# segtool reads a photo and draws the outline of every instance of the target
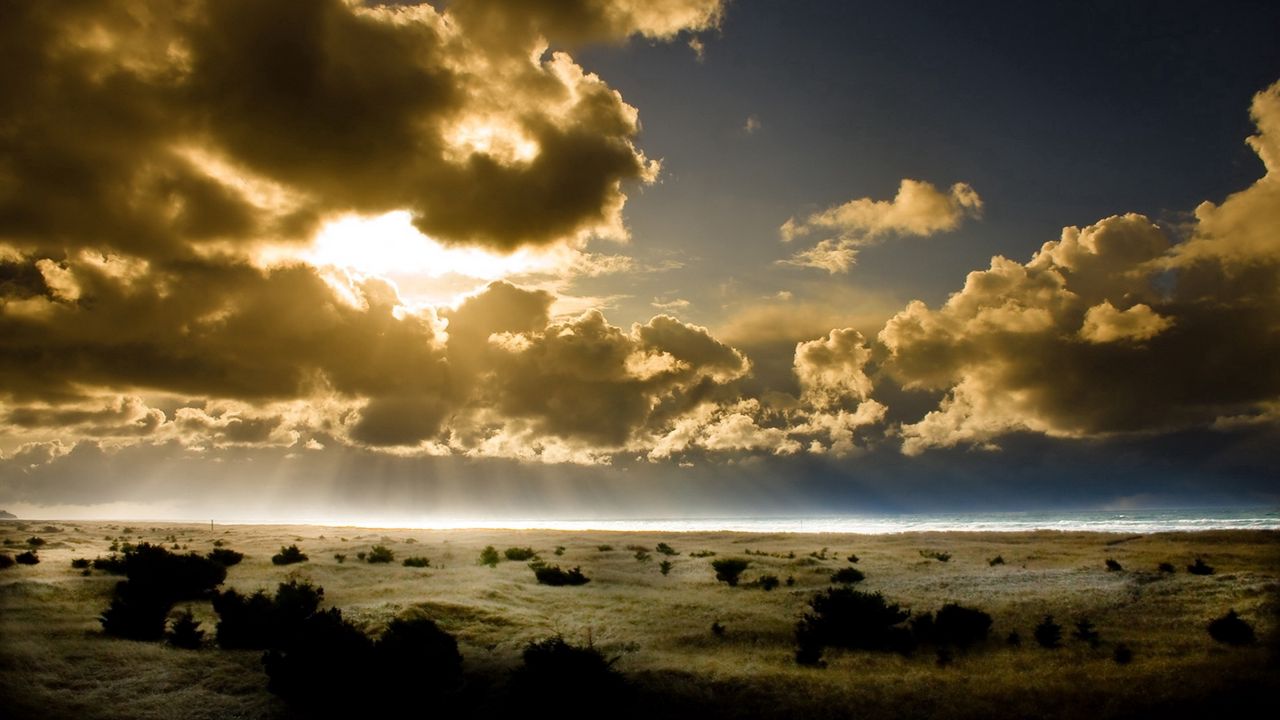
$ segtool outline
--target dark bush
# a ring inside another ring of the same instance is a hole
[[[289,637],[267,649],[262,660],[268,679],[268,689],[298,707],[334,715],[347,715],[358,705],[365,705],[380,698],[368,696],[369,691],[382,688],[373,668],[374,644],[364,633],[342,617],[340,610],[333,608],[307,616]],[[378,686],[370,686],[377,679]]]
[[[492,546],[487,546],[481,551],[479,561],[481,565],[486,565],[490,567],[496,567],[500,559],[500,557],[496,549]]]
[[[1022,642],[1021,634],[1016,631],[1011,631],[1006,638],[1006,644],[1012,647],[1020,647]]]
[[[856,568],[846,567],[836,571],[831,575],[830,582],[838,584],[855,584],[865,579],[865,575]]]
[[[6,553],[0,553],[0,569],[6,569],[11,567],[16,563],[13,557]]]
[[[538,583],[551,586],[573,586],[586,584],[590,581],[577,566],[567,571],[563,570],[558,566],[550,566],[540,565],[538,566],[531,566],[534,572]]]
[[[1205,563],[1202,558],[1196,558],[1195,562],[1187,567],[1189,573],[1197,575],[1212,575],[1214,572],[1214,568]]]
[[[710,628],[713,635],[717,637],[724,637],[726,630],[725,626],[714,620]]]
[[[1228,613],[1221,617],[1215,619],[1209,623],[1207,628],[1211,637],[1218,642],[1236,646],[1253,644],[1256,638],[1253,627],[1247,622],[1240,618],[1233,608]]]
[[[952,603],[944,605],[935,615],[926,614],[912,623],[912,630],[919,642],[942,646],[953,646],[964,649],[985,641],[992,625],[992,619],[990,615],[980,610]],[[925,616],[931,620],[925,621]]]
[[[673,563],[670,561],[664,560],[660,562],[659,567],[661,574],[665,576],[668,575],[673,567]]]
[[[227,571],[225,567],[195,553],[177,554],[155,545],[142,543],[123,554],[123,570],[132,591],[151,593],[172,603],[183,600],[200,600],[225,580]]]
[[[655,551],[661,554],[669,556],[675,556],[681,554],[674,550],[671,546],[664,542],[656,544]]]
[[[1042,622],[1035,627],[1033,635],[1037,642],[1044,648],[1055,648],[1059,646],[1061,638],[1061,626],[1055,623],[1052,615],[1046,615]]]
[[[1119,643],[1114,647],[1112,655],[1114,663],[1121,665],[1128,665],[1132,660],[1133,655],[1131,649],[1123,643]]]
[[[34,536],[27,539],[26,544],[31,547],[36,548],[43,546],[47,543],[44,539],[37,536]]]
[[[125,563],[123,557],[114,553],[107,557],[98,557],[91,561],[91,565],[93,569],[101,570],[112,574],[121,575],[125,573]]]
[[[198,629],[201,623],[195,620],[190,610],[186,610],[175,619],[170,628],[166,641],[172,646],[187,649],[199,649],[204,644],[205,631]]]
[[[650,552],[650,548],[646,546],[635,544],[630,544],[624,547],[627,550],[635,552],[643,552],[647,553]]]
[[[389,563],[393,561],[395,557],[394,552],[389,548],[383,545],[375,545],[369,551],[365,559],[367,563],[374,564]]]
[[[788,576],[784,581],[786,586],[791,587],[795,585],[795,578],[792,576]]]
[[[777,587],[781,583],[776,575],[769,574],[767,575],[763,575],[755,581],[764,591],[771,591]]]
[[[641,562],[645,562],[650,561],[651,557],[649,553],[643,550],[636,550],[633,557],[636,561]]]
[[[274,598],[269,597],[261,590],[247,596],[230,589],[213,597],[213,608],[220,618],[215,632],[218,643],[222,648],[261,649],[282,646],[299,631],[304,620],[316,612],[323,597],[323,589],[304,581],[292,580],[278,585]]]
[[[357,560],[361,561],[365,561],[367,554],[365,551],[358,551],[356,554]]]
[[[1175,567],[1172,563],[1166,562],[1161,562],[1158,566],[1159,572],[1166,573],[1175,573]]]
[[[507,560],[514,561],[527,561],[533,559],[537,553],[530,547],[512,547],[505,549],[503,554]]]
[[[556,702],[556,714],[577,717],[599,717],[602,705],[614,706],[623,687],[622,677],[612,667],[613,661],[607,660],[601,652],[592,646],[574,646],[558,636],[529,643],[522,653],[523,664],[512,673],[512,691],[515,698],[529,700],[545,697],[550,688],[573,688],[573,703]]]
[[[71,567],[74,569],[86,569],[90,567],[90,560],[86,558],[75,558],[71,560]]]
[[[690,557],[694,558],[698,558],[711,557],[716,555],[715,551],[705,550],[698,551],[690,552]]]
[[[335,553],[333,557],[336,562],[340,564],[344,563],[348,555],[341,553]]]
[[[987,560],[989,566],[993,567],[999,565],[1004,565],[1005,561],[1001,555],[998,555],[994,557]]]
[[[1106,570],[1114,572],[1120,571],[1123,569],[1120,563],[1114,559],[1108,557],[1105,561]]]
[[[24,565],[34,565],[39,564],[40,561],[38,555],[35,551],[25,551],[16,555],[15,558],[16,563]]]
[[[1082,618],[1076,622],[1076,629],[1073,634],[1076,639],[1088,643],[1092,648],[1096,648],[1101,644],[1101,639],[1100,635],[1093,626],[1092,622],[1087,619]]]
[[[863,593],[847,587],[836,587],[815,595],[810,602],[811,611],[807,612],[796,626],[797,661],[803,664],[816,664],[820,662],[822,650],[826,647],[906,652],[913,646],[910,632],[902,624],[910,615],[895,603],[888,603],[880,593]]]
[[[386,687],[403,692],[446,691],[456,688],[462,679],[462,659],[455,637],[438,627],[434,621],[424,617],[393,620],[374,646],[374,656],[379,682]]]
[[[272,556],[271,560],[274,565],[287,565],[305,562],[309,559],[307,555],[302,552],[296,544],[285,547],[283,545],[280,552]]]
[[[749,565],[749,561],[741,559],[731,558],[725,558],[712,561],[712,566],[715,571],[715,575],[716,579],[727,584],[732,587],[737,586],[740,575],[746,570]]]
[[[553,552],[555,556],[563,556],[566,549],[564,546],[556,546]]]
[[[613,550],[613,545],[603,544],[601,545],[597,545],[596,549],[600,552],[608,552]]]
[[[123,581],[118,584],[113,598],[109,606],[98,618],[106,634],[131,640],[150,641],[161,639],[165,633],[167,617],[174,602],[161,594],[146,591],[128,581]]]
[[[923,557],[937,560],[941,562],[948,562],[952,557],[950,553],[931,550],[920,550],[919,554]]]
[[[430,567],[430,561],[427,557],[419,556],[406,557],[402,562],[403,566],[407,567],[424,568]]]
[[[208,553],[207,558],[225,567],[230,567],[238,564],[242,561],[244,557],[243,553],[229,549],[218,547]]]
[[[851,554],[847,557],[847,561],[853,564],[859,563],[860,559],[856,554]]]

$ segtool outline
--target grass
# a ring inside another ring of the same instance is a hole
[[[166,525],[128,532],[133,542],[162,542],[171,534],[194,549],[221,540],[247,555],[222,585],[248,594],[295,576],[325,587],[324,603],[374,636],[396,618],[420,612],[457,637],[471,685],[485,689],[517,667],[527,644],[559,635],[575,645],[594,644],[642,695],[660,697],[672,713],[717,699],[715,710],[701,716],[840,717],[852,706],[864,717],[1106,717],[1189,708],[1252,684],[1276,689],[1266,640],[1275,632],[1274,606],[1280,599],[1280,532],[1216,532],[1148,535],[1109,545],[1115,536],[1083,533],[840,535],[777,535],[465,530],[439,531],[281,526]],[[46,537],[39,566],[16,566],[0,572],[0,694],[11,717],[164,718],[181,706],[185,718],[286,717],[286,708],[266,690],[260,652],[207,649],[195,654],[162,645],[106,638],[97,620],[119,578],[94,569],[88,578],[70,567],[71,558],[104,555],[120,531],[106,523],[73,522]],[[919,614],[954,602],[986,611],[994,619],[989,639],[940,668],[930,652],[910,656],[827,649],[825,670],[795,665],[794,626],[800,615],[856,546],[866,580],[859,585]],[[753,555],[748,576],[795,577],[795,584],[769,592],[732,592],[716,579],[710,558],[687,552],[666,577],[628,552],[600,552],[598,546],[655,548],[662,543],[727,556],[768,543],[770,556]],[[492,569],[475,563],[485,547],[564,547],[563,563],[581,566],[592,582],[571,591],[540,585],[524,563],[502,562]],[[315,557],[331,557],[347,548],[352,543],[442,559],[431,573],[407,573],[395,565],[323,562],[276,567],[268,559],[283,546],[299,542]],[[1237,648],[1213,641],[1205,627],[1232,609],[1254,626],[1259,643]],[[1051,613],[1064,626],[1062,648],[1043,651],[1032,637],[1034,626]],[[1199,556],[1217,570],[1212,576],[1158,572],[1161,561],[1186,565]],[[1074,621],[1087,616],[1103,640],[1097,649],[1073,637]],[[183,603],[211,634],[218,622],[207,601]],[[920,547],[946,547],[951,561],[921,560]],[[0,523],[0,535],[24,546],[27,538],[10,523]],[[1113,557],[1128,570],[1109,573],[1098,558]],[[1113,659],[1120,643],[1132,654],[1127,665]],[[1017,648],[1003,642],[1015,630],[1024,640]],[[808,557],[825,545],[827,560]],[[713,622],[726,629],[719,637],[708,630]],[[998,554],[1006,563],[987,565]]]

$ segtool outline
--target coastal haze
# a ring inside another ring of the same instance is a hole
[[[425,698],[441,717],[495,717],[539,706],[560,717],[1116,717],[1232,714],[1275,693],[1280,646],[1280,96],[1280,4],[1248,2],[868,3],[743,0],[111,0],[85,3],[0,0],[0,613],[0,707],[19,718],[274,717],[376,716]]]

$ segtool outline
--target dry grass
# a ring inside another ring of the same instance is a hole
[[[280,526],[134,525],[127,540],[159,542],[171,534],[189,549],[207,552],[218,539],[247,557],[229,570],[227,585],[248,592],[295,576],[325,587],[325,601],[374,634],[399,613],[423,613],[457,636],[469,673],[496,678],[515,665],[526,642],[559,633],[572,642],[594,641],[636,685],[676,710],[707,702],[724,716],[909,717],[1114,716],[1223,700],[1233,688],[1276,687],[1268,646],[1238,649],[1217,646],[1204,629],[1208,621],[1234,607],[1264,638],[1273,636],[1280,599],[1280,533],[1235,531],[1133,536],[1057,532],[908,534],[884,536],[714,533],[690,534],[466,530],[439,531]],[[70,567],[71,558],[106,555],[109,539],[124,534],[123,523],[57,523],[57,534],[11,521],[0,524],[0,537],[22,542],[35,533],[46,539],[39,565],[0,570],[0,702],[13,717],[142,718],[214,718],[279,717],[286,709],[267,691],[257,652],[191,651],[104,637],[97,619],[118,579],[98,572],[86,577]],[[907,657],[859,652],[829,653],[826,670],[799,668],[793,661],[792,631],[807,602],[855,552],[867,577],[859,589],[876,590],[916,611],[935,610],[948,601],[980,608],[994,616],[993,640],[940,669],[929,652]],[[492,569],[476,562],[484,545],[534,547],[547,560],[558,545],[566,549],[556,564],[581,567],[592,581],[581,588],[540,586],[525,563],[504,561]],[[796,580],[770,592],[716,582],[710,561],[728,556],[751,559],[743,584],[765,573]],[[356,554],[378,544],[432,560],[430,568],[334,561],[334,553]],[[1030,631],[1044,614],[1054,614],[1064,627],[1065,647],[1052,652],[1035,647]],[[627,545],[653,546],[665,541],[680,552],[666,577],[653,562],[637,562]],[[1105,641],[1097,650],[1069,638],[1075,618],[1090,618]],[[297,543],[312,561],[280,568],[269,561],[282,545]],[[210,635],[217,620],[207,602],[188,604]],[[1121,667],[1111,661],[1111,648],[1119,641],[1134,649],[1134,663]],[[1184,567],[1199,555],[1218,570],[1205,578],[1187,574]],[[1021,648],[1007,648],[1002,638],[1015,629],[1025,640]],[[922,548],[952,554],[946,563],[920,557]],[[1172,576],[1156,571],[1163,560],[1179,568]],[[1123,572],[1106,571],[1109,556],[1123,564]],[[728,628],[722,638],[710,633],[713,620]],[[694,550],[714,550],[715,557],[690,558]],[[1002,554],[1007,564],[990,567],[986,559]],[[809,557],[827,546],[827,560]]]

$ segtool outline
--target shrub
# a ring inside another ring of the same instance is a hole
[[[603,544],[601,545],[597,545],[596,549],[600,552],[608,552],[613,550],[613,545]]]
[[[424,690],[450,690],[456,687],[462,679],[462,659],[455,637],[437,626],[436,622],[424,617],[393,620],[373,647],[373,657],[380,684],[395,690],[418,693]]]
[[[531,547],[510,547],[505,550],[503,554],[507,560],[516,561],[527,561],[533,559],[537,554]]]
[[[811,552],[810,557],[821,560],[826,560],[827,558],[828,548],[824,547],[819,551]]]
[[[1202,558],[1197,557],[1194,563],[1187,566],[1187,569],[1189,573],[1197,575],[1212,575],[1214,572],[1214,568],[1205,563]]]
[[[412,556],[406,558],[402,561],[402,565],[406,567],[425,568],[430,567],[430,561],[427,557],[421,556]]]
[[[1110,558],[1105,560],[1105,565],[1107,570],[1113,572],[1117,572],[1123,569],[1120,563],[1114,559]]]
[[[164,636],[167,618],[173,602],[159,594],[149,593],[127,581],[123,581],[118,584],[113,598],[109,606],[98,618],[106,634],[127,639],[143,641],[159,640]]]
[[[90,560],[86,558],[73,558],[70,564],[73,569],[86,569],[90,567]]]
[[[292,580],[278,585],[274,598],[268,597],[262,589],[247,597],[232,589],[213,596],[213,608],[220,618],[215,632],[218,643],[222,648],[261,649],[281,646],[300,630],[304,621],[316,612],[323,597],[324,589],[305,581]]]
[[[40,561],[38,555],[35,551],[25,551],[16,555],[15,558],[16,563],[26,565],[37,565]]]
[[[699,551],[691,552],[689,557],[695,558],[699,558],[712,557],[716,555],[715,551],[705,550],[701,550]]]
[[[13,557],[6,553],[0,553],[0,569],[6,569],[11,567],[16,563]]]
[[[198,649],[204,644],[205,631],[198,629],[201,623],[195,620],[190,610],[186,610],[177,617],[172,624],[168,634],[167,641],[171,646],[187,649]]]
[[[375,545],[370,550],[366,556],[365,561],[371,564],[389,563],[393,561],[395,556],[394,552],[389,548],[383,545]]]
[[[1016,631],[1011,631],[1006,637],[1006,644],[1012,647],[1020,647],[1022,642],[1021,634]]]
[[[865,575],[856,568],[846,567],[835,571],[831,576],[831,582],[838,584],[855,584],[865,579]]]
[[[590,581],[581,571],[579,566],[566,571],[557,566],[537,565],[539,566],[531,566],[535,574],[538,583],[551,586],[574,586],[586,584]]]
[[[1113,660],[1116,664],[1123,665],[1129,664],[1132,660],[1133,655],[1131,650],[1125,643],[1119,643],[1114,647],[1112,655]]]
[[[674,550],[671,546],[664,542],[661,542],[656,545],[655,549],[658,553],[669,556],[675,556],[681,554]]]
[[[242,561],[244,557],[243,553],[229,549],[218,547],[208,553],[208,559],[225,567],[230,567],[238,564]]]
[[[612,667],[613,661],[607,660],[599,650],[590,645],[578,646],[567,643],[561,636],[528,643],[522,654],[523,664],[512,674],[512,688],[517,697],[544,694],[550,687],[574,687],[574,704],[560,709],[572,711],[575,716],[599,711],[598,705],[607,698],[616,701],[617,692],[622,688],[622,678]]]
[[[785,580],[785,586],[791,587],[795,585],[795,578],[792,576],[788,576]]]
[[[1093,648],[1097,648],[1101,642],[1100,634],[1094,628],[1092,622],[1087,619],[1082,618],[1076,622],[1076,629],[1073,634],[1077,639],[1087,643]]]
[[[362,693],[352,691],[352,687],[364,689],[377,677],[373,670],[374,644],[364,633],[342,617],[340,610],[332,608],[308,616],[298,626],[293,634],[265,652],[262,660],[268,679],[267,689],[299,707],[337,714],[348,714],[356,704],[367,704],[369,698]]]
[[[1175,567],[1172,563],[1168,562],[1161,562],[1158,566],[1159,572],[1173,574],[1171,573],[1175,573]]]
[[[643,550],[636,550],[633,557],[636,561],[641,562],[645,562],[650,561],[651,557],[649,553]]]
[[[927,614],[921,617],[929,617],[930,621],[919,622],[920,630],[917,632],[917,623],[913,622],[912,627],[919,641],[941,646],[953,646],[964,649],[985,641],[992,625],[992,619],[990,615],[980,610],[966,607],[953,603],[945,604],[935,615]]]
[[[27,539],[26,544],[33,548],[37,548],[45,545],[46,541],[42,538],[37,536],[34,536]]]
[[[716,560],[712,562],[712,566],[715,571],[715,576],[718,581],[725,582],[731,587],[736,587],[740,576],[750,564],[748,560],[730,558]]]
[[[483,565],[487,565],[490,567],[496,567],[500,559],[499,555],[495,548],[491,545],[485,547],[481,552],[479,562]]]
[[[772,591],[781,583],[776,575],[769,574],[767,575],[762,575],[756,582],[764,591]]]
[[[631,544],[626,546],[625,545],[625,549],[630,551],[637,552],[643,552],[648,553],[651,549],[646,546],[635,544]]]
[[[847,587],[836,587],[815,595],[810,601],[810,609],[796,625],[797,663],[809,665],[820,665],[823,648],[829,647],[904,652],[912,648],[911,634],[902,624],[910,615],[895,603],[888,603],[880,593],[863,593]]]
[[[225,545],[224,541],[220,539],[215,539],[211,544],[216,548],[220,548]]]
[[[308,556],[301,551],[296,544],[286,547],[282,546],[281,551],[272,556],[271,560],[274,565],[286,565],[299,563],[308,561]]]
[[[948,562],[952,557],[950,553],[931,550],[919,550],[919,554],[923,557],[937,560],[941,562]]]
[[[93,569],[101,570],[113,574],[121,575],[125,573],[124,561],[123,557],[113,554],[105,558],[99,557],[91,561],[91,565]]]
[[[356,555],[358,561],[365,561],[367,554],[365,551],[358,551]]]
[[[859,562],[860,558],[855,554],[851,554],[846,558],[849,563],[855,564]]]
[[[554,550],[554,555],[559,556],[563,556],[566,549],[564,546],[556,546]]]
[[[1254,630],[1250,624],[1239,617],[1235,610],[1231,609],[1228,613],[1221,617],[1215,619],[1209,623],[1207,628],[1211,637],[1218,642],[1237,646],[1255,643],[1255,635]]]
[[[998,555],[994,557],[987,560],[989,566],[993,567],[999,565],[1004,565],[1005,561],[1001,555]]]
[[[348,555],[341,553],[335,553],[333,557],[336,562],[340,564],[344,563]]]
[[[664,560],[660,562],[659,567],[661,574],[665,576],[669,575],[670,572],[673,567],[673,563],[670,561]]]
[[[714,620],[710,627],[712,634],[717,637],[724,637],[726,630],[725,626]]]
[[[1061,626],[1055,623],[1052,615],[1046,615],[1040,624],[1037,625],[1033,633],[1035,639],[1043,648],[1054,648],[1058,647],[1061,639]]]

